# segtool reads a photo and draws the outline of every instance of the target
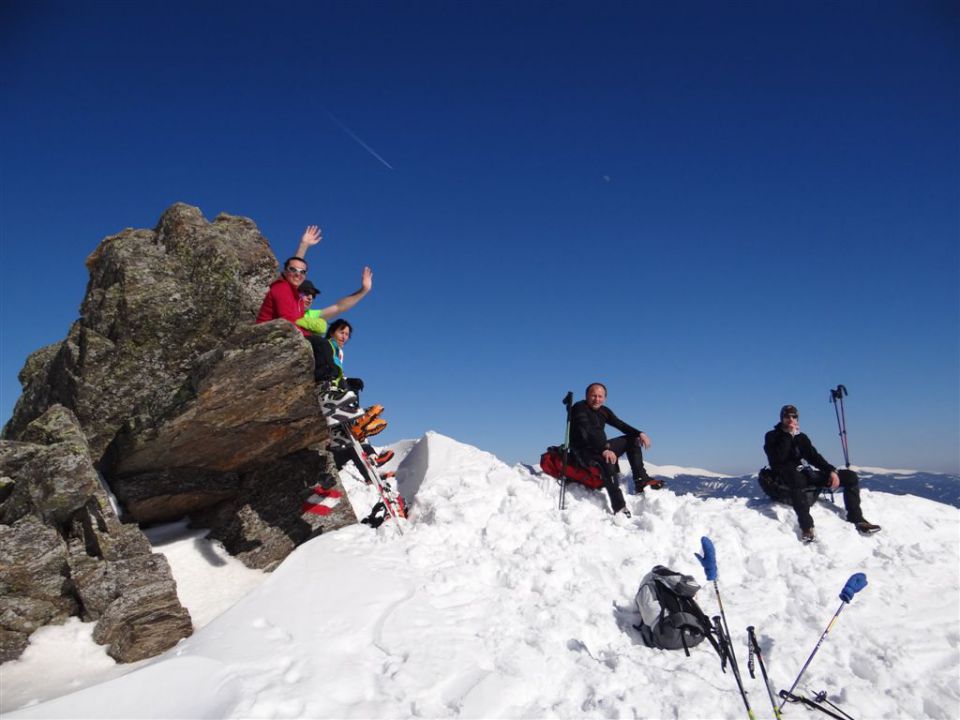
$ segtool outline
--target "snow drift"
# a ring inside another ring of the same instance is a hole
[[[695,556],[702,535],[710,536],[717,547],[720,590],[753,706],[759,717],[771,715],[762,682],[746,675],[745,626],[754,624],[776,689],[788,687],[839,604],[838,593],[852,572],[865,572],[870,584],[843,613],[806,674],[799,690],[822,691],[856,717],[957,717],[960,712],[960,570],[960,513],[957,508],[911,496],[894,496],[862,489],[864,513],[885,528],[876,537],[860,537],[843,518],[842,506],[820,502],[813,512],[821,542],[808,547],[799,544],[793,510],[750,497],[706,498],[665,490],[627,499],[633,520],[610,518],[605,494],[569,485],[566,512],[556,511],[556,481],[525,466],[508,467],[492,455],[430,432],[410,449],[398,470],[398,483],[413,507],[402,538],[389,523],[374,531],[359,525],[320,537],[298,548],[263,584],[171,651],[120,678],[7,714],[9,718],[106,717],[431,717],[741,717],[744,711],[731,673],[721,673],[718,659],[706,643],[685,654],[646,648],[632,626],[637,620],[633,599],[641,578],[656,563],[703,578]],[[370,492],[349,469],[342,473],[354,504],[364,504]],[[697,599],[709,615],[718,609],[711,587],[704,587]]]

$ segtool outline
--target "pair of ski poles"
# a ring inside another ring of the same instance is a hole
[[[748,664],[751,676],[754,677],[752,662],[754,653],[759,661],[765,687],[776,719],[781,720],[783,707],[788,701],[799,702],[822,711],[831,716],[843,720],[850,717],[843,712],[843,716],[834,714],[817,703],[794,695],[793,693],[820,647],[846,605],[850,603],[856,593],[865,588],[868,582],[864,573],[856,573],[849,578],[840,593],[841,604],[819,639],[816,645],[804,664],[789,690],[779,692],[783,702],[778,706],[775,701],[760,648],[756,638],[753,625],[747,628],[750,653]],[[726,656],[730,659],[732,670],[748,716],[752,720],[756,717],[750,705],[742,680],[731,640],[717,580],[718,576],[715,547],[709,537],[704,536],[700,539],[703,553],[695,555],[703,567],[708,581],[712,583],[721,615],[713,620],[725,654],[721,655],[721,661],[725,666]],[[825,692],[817,696],[817,700],[825,700]]]
[[[843,399],[848,393],[844,385],[840,384],[835,389],[831,389],[830,403],[834,404],[837,419],[839,432],[846,469],[850,468],[849,452],[845,416],[844,403]]]

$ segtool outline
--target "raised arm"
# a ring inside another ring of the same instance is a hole
[[[308,249],[322,241],[322,231],[318,226],[312,225],[306,228],[301,238],[300,244],[296,253],[296,257],[304,258]]]
[[[353,307],[371,291],[373,274],[370,267],[364,267],[361,280],[361,288],[350,295],[342,298],[332,305],[322,309],[321,313],[324,319],[329,320],[341,314],[346,312]]]

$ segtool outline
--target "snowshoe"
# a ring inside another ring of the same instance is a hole
[[[394,458],[394,451],[389,449],[376,454],[370,457],[371,461],[375,467],[381,467]]]
[[[378,434],[386,428],[388,423],[381,418],[375,418],[365,425],[359,427],[355,422],[351,427],[351,432],[355,438],[359,441]]]

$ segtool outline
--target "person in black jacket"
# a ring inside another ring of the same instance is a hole
[[[799,415],[795,405],[786,405],[781,408],[779,423],[765,435],[764,449],[771,471],[788,489],[791,503],[797,515],[803,541],[814,541],[814,523],[809,511],[806,490],[809,486],[835,490],[842,485],[844,502],[848,521],[854,524],[860,533],[869,534],[879,531],[880,527],[865,520],[861,511],[858,476],[848,469],[838,470],[824,459],[817,451],[808,437],[799,430]],[[802,465],[804,461],[815,469]]]
[[[634,428],[621,420],[605,405],[608,389],[601,383],[592,383],[587,387],[585,399],[574,404],[571,409],[570,448],[584,466],[596,465],[600,467],[604,480],[604,486],[609,496],[613,513],[621,512],[630,517],[618,480],[618,457],[626,453],[632,472],[637,494],[647,486],[657,489],[662,487],[663,483],[650,477],[644,467],[641,448],[649,448],[651,444],[649,437],[643,432]],[[625,434],[608,441],[604,429],[605,425],[611,425]]]

